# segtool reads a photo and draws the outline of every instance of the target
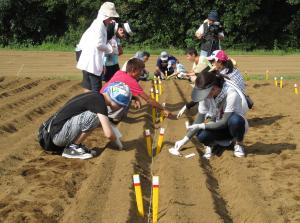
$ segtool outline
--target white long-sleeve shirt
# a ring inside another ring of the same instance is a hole
[[[100,76],[103,70],[103,58],[105,53],[112,53],[113,51],[112,46],[107,43],[107,29],[103,22],[107,18],[99,13],[97,17],[90,26],[83,34],[79,43],[77,46],[82,51],[78,62],[76,67],[81,70],[84,70],[95,75]]]

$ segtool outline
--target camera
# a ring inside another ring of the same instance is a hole
[[[218,35],[219,32],[222,32],[222,27],[219,25],[213,24],[209,26],[208,29],[208,33],[210,33],[214,35]]]

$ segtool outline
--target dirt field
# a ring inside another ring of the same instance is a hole
[[[116,151],[105,140],[100,130],[92,134],[88,139],[86,144],[100,151],[100,156],[86,161],[65,159],[57,155],[48,155],[40,149],[36,140],[36,133],[39,125],[71,97],[82,92],[78,80],[64,80],[81,73],[74,69],[73,55],[68,53],[36,53],[0,52],[0,189],[0,222],[87,222],[147,222],[148,218],[140,219],[137,215],[132,178],[132,174],[139,173],[141,177],[145,209],[148,213],[150,195],[151,173],[160,177],[159,222],[169,223],[174,222],[182,223],[193,222],[300,222],[300,114],[299,95],[293,94],[293,81],[286,82],[283,89],[275,88],[272,81],[247,81],[247,90],[255,102],[255,108],[248,113],[248,119],[251,127],[245,141],[247,157],[239,159],[233,157],[232,151],[225,151],[221,156],[212,158],[209,162],[203,159],[203,146],[194,140],[185,147],[184,153],[188,154],[193,152],[197,155],[189,159],[171,156],[166,150],[185,134],[184,121],[192,121],[196,111],[191,111],[178,120],[165,120],[163,124],[151,125],[151,110],[144,105],[140,110],[131,109],[128,118],[119,125],[126,150]],[[167,103],[167,107],[176,113],[190,97],[191,88],[188,82],[176,80],[163,81],[164,93],[160,100]],[[147,154],[143,130],[148,127],[153,132],[161,126],[165,127],[166,131],[164,145],[161,153],[151,161]],[[283,58],[267,57],[270,66],[279,70],[281,65],[275,62]],[[143,82],[144,90],[149,92],[150,82]],[[299,66],[287,73],[300,74]],[[249,57],[246,63],[252,66],[254,62]],[[254,68],[265,70],[262,65]],[[251,67],[245,67],[249,72]]]

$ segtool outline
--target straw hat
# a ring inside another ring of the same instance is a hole
[[[115,4],[111,2],[106,2],[102,4],[100,8],[99,13],[100,13],[105,16],[107,17],[111,17],[118,18],[119,16],[120,15],[116,12],[115,5]]]

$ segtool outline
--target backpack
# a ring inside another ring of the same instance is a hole
[[[52,140],[51,135],[51,127],[52,123],[56,116],[56,114],[52,116],[47,120],[39,127],[38,134],[38,141],[40,145],[44,150],[52,152],[61,153],[64,147],[60,147],[55,145]]]

